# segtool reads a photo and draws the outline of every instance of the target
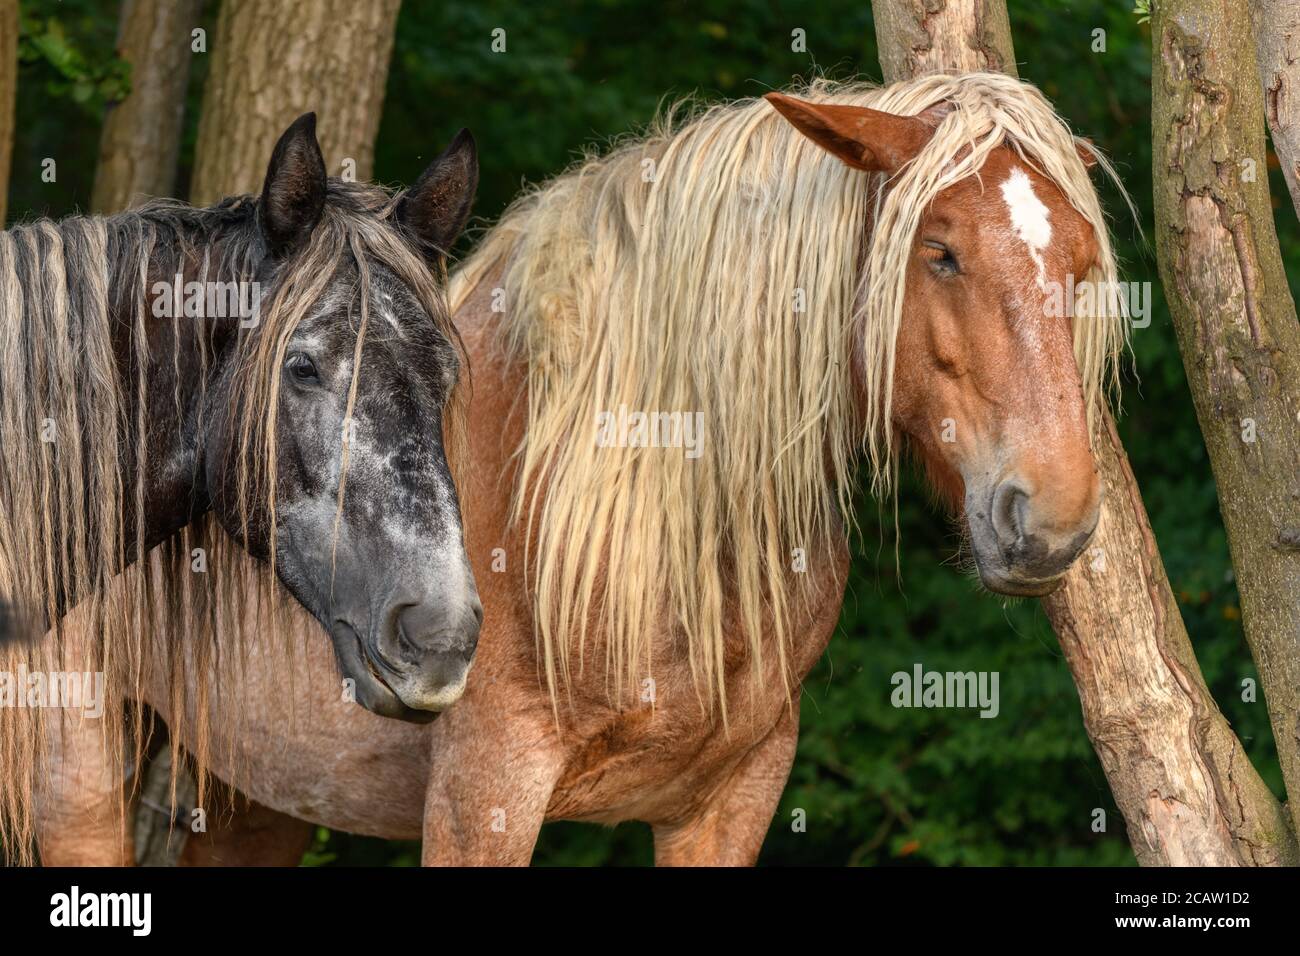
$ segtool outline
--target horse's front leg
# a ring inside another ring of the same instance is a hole
[[[187,867],[297,866],[311,844],[313,825],[255,802],[213,779],[211,805],[231,808],[221,811],[213,825],[204,833],[189,834],[178,864]]]
[[[102,699],[93,711],[71,708],[47,711],[44,746],[37,758],[32,814],[36,843],[42,866],[128,866],[134,864],[133,842],[127,820],[126,777],[121,758],[113,759],[105,733],[105,721],[120,719],[120,701],[108,699],[111,691],[101,682]],[[61,622],[62,646],[45,660],[62,670],[73,674],[91,671],[90,642],[96,639],[80,610],[76,610]]]
[[[428,866],[528,866],[555,785],[563,770],[563,760],[550,714],[512,717],[510,711],[492,713],[494,701],[471,692],[433,724],[433,756],[423,824],[422,864]]]
[[[685,819],[653,826],[656,866],[754,866],[788,779],[798,740],[798,700],[792,709],[785,711],[774,729],[749,751],[711,798]]]
[[[133,841],[127,819],[124,772],[121,761],[111,759],[98,721],[70,712],[65,714],[60,731],[52,728],[44,771],[40,774],[35,797],[35,832],[41,863],[46,866],[129,866],[134,864]]]

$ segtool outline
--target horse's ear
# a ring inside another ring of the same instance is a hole
[[[865,171],[893,173],[917,155],[933,135],[934,127],[917,118],[897,115],[864,107],[810,103],[774,91],[765,97],[797,130],[851,167]]]
[[[400,199],[396,209],[396,219],[423,249],[428,259],[433,262],[445,256],[462,230],[469,215],[477,187],[479,171],[475,141],[467,129],[461,129],[443,153],[435,159]]]
[[[260,222],[271,254],[279,259],[305,244],[323,214],[327,191],[325,162],[315,133],[316,113],[306,113],[291,124],[278,141],[271,156],[259,204]]]
[[[1081,137],[1075,137],[1075,144],[1076,150],[1086,169],[1090,170],[1097,165],[1098,160],[1094,145],[1091,140]]]

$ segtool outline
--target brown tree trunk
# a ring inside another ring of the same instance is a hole
[[[1262,679],[1294,823],[1300,816],[1300,676],[1300,332],[1275,233],[1265,165],[1264,111],[1247,4],[1241,0],[1162,0],[1153,12],[1153,151],[1157,252],[1161,275],[1214,475],[1241,599],[1244,630]]]
[[[17,85],[17,68],[19,21],[18,0],[0,0],[0,229],[4,228],[7,211],[7,197],[14,136],[14,121]]]
[[[1260,77],[1263,89],[1265,117],[1296,213],[1300,217],[1300,0],[1256,0],[1250,5]]]
[[[1062,588],[1043,600],[1080,695],[1085,726],[1104,769],[1140,865],[1295,865],[1300,859],[1286,813],[1258,775],[1206,687],[1168,582],[1135,480],[1108,414],[1094,444],[1107,500],[1094,539]]]
[[[106,214],[126,209],[152,196],[171,196],[175,181],[191,55],[191,32],[197,25],[202,0],[124,0],[120,17],[117,53],[131,64],[131,92],[122,102],[109,105],[103,129],[91,203],[92,212]]]
[[[1158,553],[1146,512],[1110,415],[1105,413],[1093,440],[1105,498],[1096,537],[1059,590],[1042,602],[1057,633],[1079,693],[1085,725],[1126,823],[1137,860],[1144,865],[1295,863],[1296,843],[1281,807],[1255,771],[1204,684]],[[926,70],[982,70],[998,66],[1016,74],[1009,28],[990,54],[989,28],[941,36],[948,23],[1004,23],[1006,16],[1003,0],[949,0],[940,7],[947,20],[920,11],[918,3],[875,0],[877,32],[886,83]],[[942,50],[942,56],[913,57],[916,49]]]
[[[317,131],[330,176],[353,174],[356,180],[369,180],[400,0],[304,0],[292,4],[269,0],[224,0],[211,46],[212,65],[205,91],[190,198],[195,205],[209,204],[229,195],[259,191],[271,150],[277,138],[297,116],[309,111],[317,112]]]
[[[164,738],[163,745],[154,749],[148,761],[140,790],[136,797],[133,832],[135,863],[139,866],[176,866],[190,839],[191,812],[197,801],[197,786],[192,775],[185,772],[178,774],[174,802],[171,790],[172,753]]]
[[[209,204],[226,196],[259,192],[273,147],[287,126],[305,111],[318,113],[317,133],[331,176],[352,175],[357,181],[369,180],[400,0],[304,0],[293,4],[268,0],[223,0],[214,39],[209,46],[213,59],[206,83],[189,200],[196,205]],[[148,861],[170,864],[183,852],[195,860],[209,849],[187,848],[188,829],[177,828],[168,843],[167,815],[154,812],[137,815],[135,837],[137,847],[158,849]],[[308,845],[312,825],[254,804],[256,826],[277,833],[276,848]],[[155,763],[145,770],[144,792],[156,791],[155,778],[170,775],[170,767]],[[215,806],[228,798],[227,788],[207,787],[207,801]],[[220,815],[208,813],[215,827]]]
[[[1004,0],[875,0],[872,6],[881,65],[886,80],[951,70],[1004,72],[1017,76],[1007,10]]]

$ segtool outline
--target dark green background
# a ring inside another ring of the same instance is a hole
[[[761,858],[767,864],[1131,864],[1124,828],[1083,729],[1076,694],[1053,633],[1036,601],[1009,603],[988,595],[952,566],[958,536],[913,476],[901,490],[901,588],[889,524],[871,500],[861,503],[863,529],[840,628],[828,654],[806,682],[799,755]],[[376,157],[377,179],[409,183],[462,125],[472,128],[479,144],[483,172],[476,212],[490,222],[524,183],[540,182],[574,160],[581,148],[645,126],[665,97],[695,92],[707,98],[755,95],[804,75],[879,77],[871,12],[865,0],[682,2],[598,0],[536,4],[407,0],[401,13]],[[1242,638],[1235,589],[1214,487],[1149,246],[1107,193],[1127,278],[1154,284],[1154,321],[1133,335],[1134,368],[1126,375],[1122,431],[1183,615],[1211,689],[1267,781],[1281,796],[1281,783],[1264,704],[1241,701],[1241,681],[1256,675]],[[88,205],[103,101],[121,86],[113,56],[116,4],[44,0],[23,4],[28,23],[10,198],[10,219],[63,215]],[[1127,2],[1009,3],[1020,73],[1043,89],[1074,128],[1111,154],[1151,233],[1150,36]],[[894,709],[889,676],[918,662],[937,670],[999,671],[1002,713],[984,721],[972,711]],[[535,860],[543,864],[645,864],[652,859],[648,827],[547,826]],[[418,847],[321,832],[307,863],[418,863]],[[1300,236],[1271,156],[1277,225],[1295,289]],[[190,96],[180,193],[189,172],[206,57],[198,55]],[[40,160],[58,158],[59,182],[40,183]],[[490,34],[497,26],[507,30],[507,53],[490,52]],[[790,52],[794,28],[806,30],[808,54]],[[791,832],[795,808],[807,811],[807,832]],[[1106,810],[1106,832],[1093,832],[1094,808]],[[1092,52],[1096,28],[1106,30],[1106,53]]]

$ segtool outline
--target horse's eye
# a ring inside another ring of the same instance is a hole
[[[930,264],[933,270],[942,274],[955,274],[961,271],[955,257],[949,248],[937,240],[924,240],[922,244],[922,255]]]
[[[290,353],[286,360],[285,367],[289,374],[297,381],[302,383],[319,384],[319,378],[316,367],[310,357],[301,352]]]

